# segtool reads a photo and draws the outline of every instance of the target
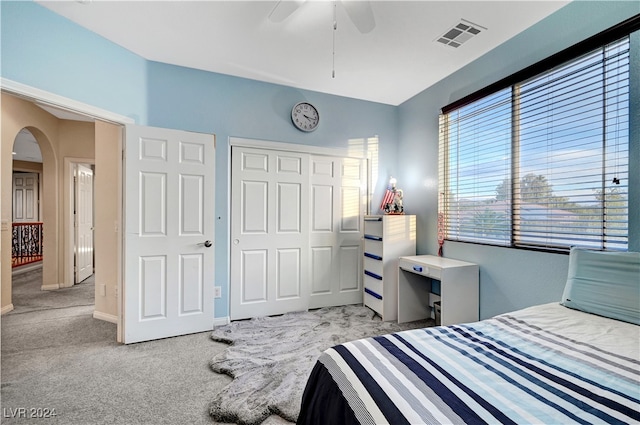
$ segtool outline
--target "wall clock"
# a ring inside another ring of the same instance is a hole
[[[299,102],[292,108],[291,115],[292,122],[296,128],[302,131],[309,132],[314,131],[318,127],[319,121],[319,115],[318,111],[314,106],[307,102]]]

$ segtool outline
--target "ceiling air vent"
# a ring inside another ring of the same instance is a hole
[[[458,23],[448,30],[442,35],[436,39],[437,42],[457,48],[467,41],[481,32],[488,29],[478,25],[462,19]]]

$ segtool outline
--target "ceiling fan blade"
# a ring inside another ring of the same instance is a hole
[[[368,33],[374,29],[376,25],[375,18],[372,10],[370,1],[358,0],[342,0],[345,10],[356,27],[361,33]]]
[[[283,21],[297,10],[306,0],[279,0],[273,9],[270,13],[268,17],[272,22],[278,22],[278,23]]]

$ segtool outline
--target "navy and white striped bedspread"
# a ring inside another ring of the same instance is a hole
[[[507,314],[485,321],[463,325],[420,329],[355,341],[336,346],[324,352],[318,361],[329,373],[359,422],[363,424],[484,423],[640,423],[640,363],[637,355],[627,356],[609,351],[587,342],[576,341],[560,333],[546,330],[524,320]]]

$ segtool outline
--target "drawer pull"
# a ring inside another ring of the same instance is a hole
[[[382,221],[382,217],[365,217],[364,221]]]
[[[414,264],[413,269],[414,271],[418,272],[422,272],[423,270],[424,269],[420,266],[415,266]]]
[[[364,288],[365,292],[380,300],[382,300],[383,297],[375,292],[367,288]]]
[[[382,237],[378,236],[371,235],[365,234],[364,237],[366,239],[378,241],[382,241]]]
[[[380,261],[382,260],[382,257],[377,255],[366,252],[364,252],[364,256]]]
[[[378,280],[382,280],[382,277],[374,273],[367,270],[364,270],[364,272],[365,274]]]

